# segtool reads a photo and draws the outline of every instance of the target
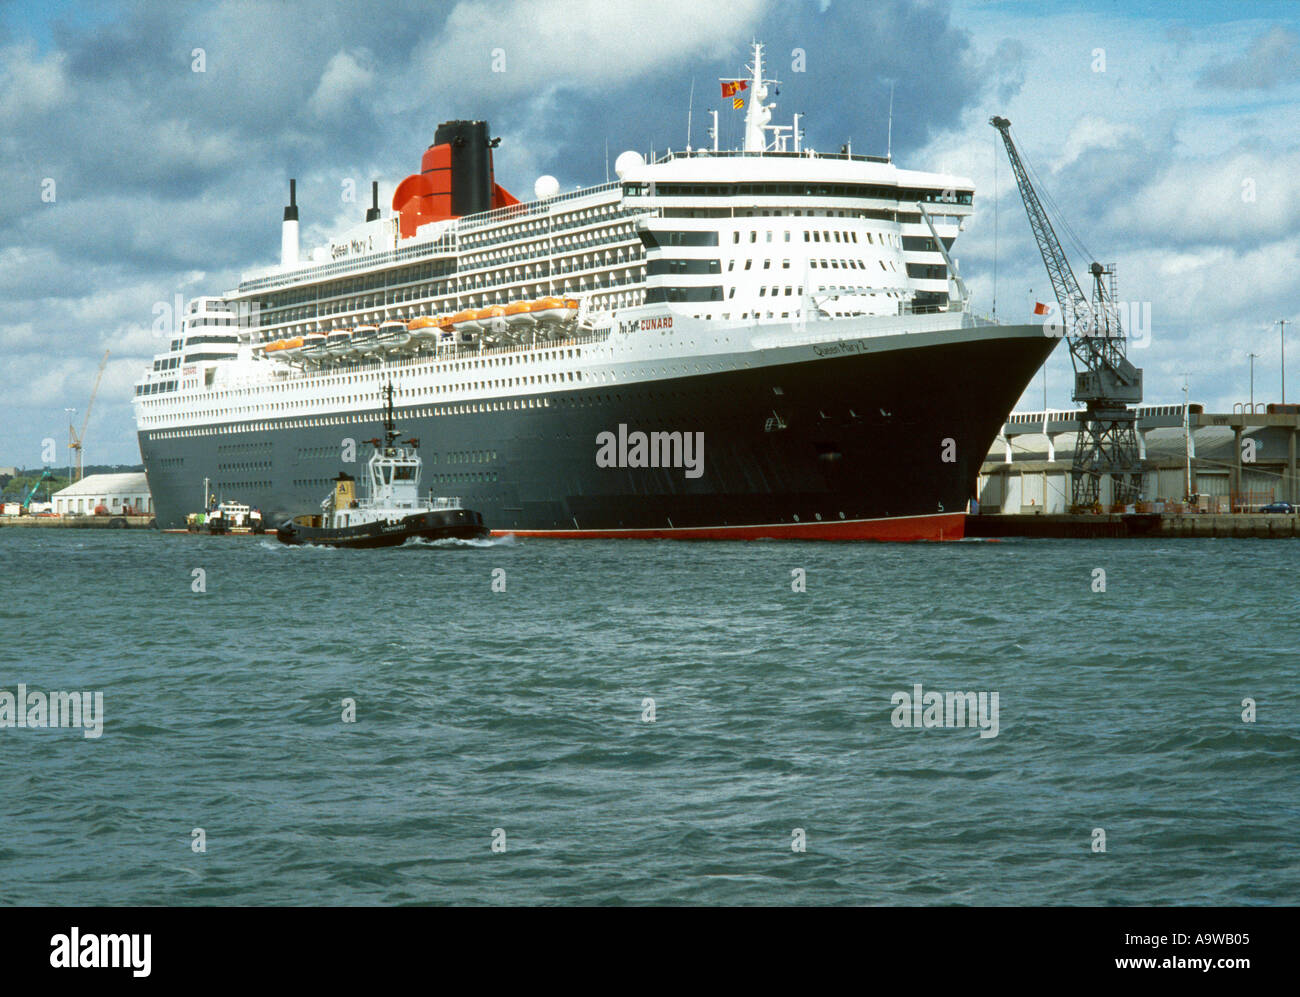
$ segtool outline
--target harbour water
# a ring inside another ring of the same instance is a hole
[[[1036,540],[912,545],[511,541],[366,552],[283,548],[272,539],[159,535],[151,532],[21,530],[0,532],[1,618],[8,645],[0,688],[103,692],[103,736],[67,729],[0,726],[0,902],[11,904],[1295,904],[1299,902],[1300,640],[1292,540]],[[997,693],[996,737],[971,727],[898,727],[897,695],[925,690]]]

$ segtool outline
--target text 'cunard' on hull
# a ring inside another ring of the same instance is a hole
[[[162,528],[181,524],[193,483],[209,476],[216,493],[256,504],[276,523],[315,506],[367,424],[383,417],[383,386],[392,383],[396,419],[422,440],[426,479],[440,492],[454,492],[496,531],[544,537],[683,538],[947,539],[959,537],[983,457],[1025,386],[1056,344],[1039,325],[1003,325],[972,314],[951,250],[972,210],[973,186],[962,177],[901,169],[888,158],[804,149],[798,126],[773,126],[760,45],[745,78],[723,80],[723,113],[744,104],[744,147],[617,157],[614,182],[562,192],[553,177],[538,179],[532,201],[521,202],[495,181],[492,138],[484,121],[440,124],[417,172],[395,185],[390,214],[380,209],[376,183],[365,221],[305,255],[299,252],[296,191],[285,211],[280,265],[247,274],[235,291],[192,301],[172,342],[135,387],[141,453]]]

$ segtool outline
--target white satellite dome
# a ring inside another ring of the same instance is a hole
[[[615,172],[621,180],[627,172],[639,169],[645,165],[645,160],[637,151],[629,150],[620,154],[615,161]]]
[[[559,190],[559,182],[554,176],[548,175],[543,175],[536,180],[534,187],[534,193],[537,199],[548,199],[556,195]]]

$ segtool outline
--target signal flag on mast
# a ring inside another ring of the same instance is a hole
[[[733,100],[733,109],[739,109],[743,108],[744,104],[744,99],[740,97],[734,97]]]
[[[721,94],[722,98],[733,97],[739,92],[748,88],[748,81],[744,80],[725,80],[721,82]]]

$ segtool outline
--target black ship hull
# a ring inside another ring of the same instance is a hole
[[[342,528],[313,527],[289,520],[278,526],[276,537],[282,543],[295,546],[310,545],[365,549],[397,546],[413,539],[432,541],[448,539],[482,539],[490,536],[490,531],[484,526],[481,514],[470,509],[447,509],[416,514],[393,520],[383,520]]]
[[[761,363],[685,377],[580,385],[499,405],[400,405],[395,412],[403,432],[422,439],[426,486],[434,495],[454,495],[482,514],[494,533],[557,537],[885,539],[960,539],[979,469],[1008,412],[1058,341],[1021,326],[892,338],[890,346],[859,339],[816,345],[795,363]],[[271,423],[269,428],[178,436],[142,431],[139,440],[161,528],[174,528],[208,476],[215,492],[260,506],[273,523],[316,505],[352,441],[361,440],[382,417],[377,407],[359,422],[339,418],[333,426]],[[596,457],[601,434],[701,433],[702,459],[697,477],[680,467],[636,466],[634,459],[603,467]]]

